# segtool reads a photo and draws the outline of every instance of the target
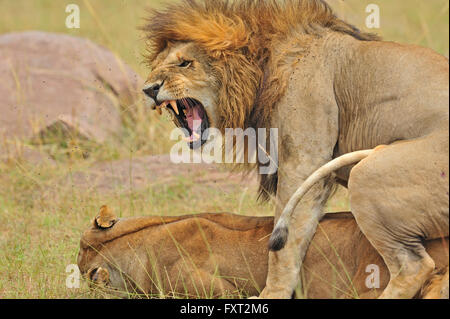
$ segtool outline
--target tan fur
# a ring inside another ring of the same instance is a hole
[[[116,293],[123,296],[127,290],[131,294],[144,294],[148,297],[215,297],[231,295],[253,295],[263,288],[267,271],[267,240],[273,226],[273,217],[254,218],[230,214],[200,214],[171,217],[152,216],[118,219],[111,228],[103,229],[94,224],[82,235],[78,260],[79,269],[86,277],[97,284],[115,289]]]
[[[422,289],[420,294],[423,299],[449,299],[449,266],[439,269],[433,272],[432,276],[427,280]]]
[[[193,297],[245,296],[255,294],[264,286],[267,272],[268,236],[273,226],[273,217],[247,217],[230,214],[201,214],[167,218],[155,216],[121,219],[109,229],[101,229],[94,225],[83,234],[78,262],[81,272],[94,283],[106,289],[134,292],[154,297],[164,296]],[[302,270],[303,288],[297,291],[298,297],[311,298],[376,298],[387,284],[389,273],[383,261],[358,228],[350,213],[328,214],[321,223],[306,255]],[[448,266],[448,239],[427,241],[427,250],[435,260],[438,269]],[[443,277],[444,271],[435,273],[423,288],[420,298],[440,298],[444,296],[440,292],[448,279]],[[368,273],[365,268],[370,264],[379,266],[380,289],[368,289],[365,284]],[[125,290],[124,278],[130,279]],[[119,277],[117,269],[122,269],[123,273]]]
[[[380,148],[376,148],[372,150],[364,150],[348,153],[339,157],[334,159],[318,169],[307,178],[294,193],[286,205],[274,228],[274,230],[268,246],[275,250],[280,250],[286,243],[288,235],[288,227],[291,222],[291,219],[295,208],[299,202],[314,184],[323,179],[342,167],[357,163],[368,156],[373,152],[378,150]]]
[[[267,196],[276,193],[276,220],[298,186],[314,171],[334,158],[350,152],[385,145],[355,166],[342,168],[336,172],[337,179],[348,184],[352,210],[361,229],[386,262],[392,278],[382,298],[410,298],[416,294],[434,267],[434,262],[424,249],[420,241],[448,235],[449,208],[448,195],[448,119],[448,60],[428,49],[382,41],[372,35],[363,33],[335,16],[325,2],[317,0],[289,0],[281,2],[273,0],[239,0],[235,1],[208,0],[204,2],[186,1],[170,5],[165,10],[153,12],[145,29],[148,33],[149,60],[152,70],[148,77],[148,84],[164,84],[159,91],[164,100],[190,96],[202,102],[213,126],[220,128],[279,128],[278,174],[261,175],[261,191]],[[269,272],[266,286],[260,297],[289,298],[297,282],[302,261],[323,212],[323,206],[331,192],[334,181],[331,176],[320,181],[311,188],[294,211],[295,221],[289,225],[289,235],[285,249],[269,253]],[[194,60],[191,68],[179,69],[176,63],[180,56]]]

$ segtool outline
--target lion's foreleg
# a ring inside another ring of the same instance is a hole
[[[296,208],[299,213],[293,214],[297,217],[289,224],[289,236],[284,248],[276,252],[269,252],[269,268],[266,286],[260,295],[261,298],[290,298],[300,279],[299,274],[303,259],[316,230],[318,224],[323,215],[323,208],[331,190],[332,183],[331,179],[327,179],[318,183],[310,190],[305,198]],[[280,216],[283,205],[277,202],[277,208],[276,219]]]

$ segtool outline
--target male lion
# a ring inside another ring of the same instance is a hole
[[[246,296],[258,293],[265,283],[268,263],[268,241],[273,225],[273,217],[248,217],[231,214],[204,214],[169,217],[152,216],[117,219],[106,207],[102,207],[91,228],[85,231],[81,239],[78,263],[81,272],[94,283],[122,296],[129,296],[134,294],[152,296],[205,297],[231,297]],[[327,214],[320,223],[319,229],[314,236],[302,267],[303,288],[300,292],[303,298],[376,298],[387,284],[389,273],[382,259],[361,232],[350,213]],[[426,241],[426,249],[436,262],[439,271],[429,278],[418,298],[448,298],[448,238]]]
[[[146,26],[150,53],[148,60],[151,67],[144,90],[156,108],[165,107],[172,114],[177,125],[185,128],[189,145],[202,144],[208,139],[207,127],[218,127],[223,133],[226,128],[278,128],[278,154],[269,154],[278,159],[278,174],[261,175],[260,190],[264,197],[276,194],[276,219],[298,185],[320,166],[341,155],[386,144],[353,167],[340,168],[335,174],[339,182],[348,186],[352,211],[361,230],[383,258],[390,272],[390,280],[381,298],[409,298],[414,297],[436,264],[425,250],[422,241],[448,235],[449,229],[449,164],[449,111],[448,60],[429,49],[381,41],[378,37],[363,32],[336,17],[325,2],[317,0],[257,0],[207,0],[200,2],[192,0],[170,5],[164,10],[153,11]],[[286,231],[276,231],[272,236],[267,283],[259,297],[289,298],[297,282],[302,260],[323,214],[323,205],[332,190],[333,178],[327,177],[314,184],[293,212],[297,218],[287,225],[290,234],[285,244]]]

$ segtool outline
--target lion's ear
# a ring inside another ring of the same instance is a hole
[[[94,226],[98,228],[103,229],[109,228],[113,226],[117,220],[116,216],[115,216],[109,208],[105,205],[104,205],[102,206],[101,206],[99,214],[95,217],[94,222]]]

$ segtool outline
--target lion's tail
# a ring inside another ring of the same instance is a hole
[[[285,246],[288,236],[288,226],[295,208],[302,198],[315,183],[337,170],[341,168],[358,162],[370,155],[373,151],[372,149],[370,150],[364,150],[348,153],[332,160],[318,169],[306,179],[292,196],[285,207],[273,231],[269,241],[269,249],[273,251],[277,251],[281,249]]]

